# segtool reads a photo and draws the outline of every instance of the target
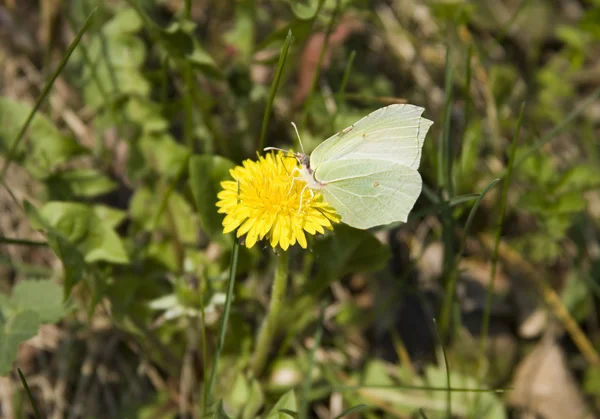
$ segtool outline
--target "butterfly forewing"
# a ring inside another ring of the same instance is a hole
[[[314,150],[310,158],[310,165],[313,170],[328,161],[343,160],[376,159],[402,164],[413,169],[418,169],[421,151],[426,133],[433,122],[421,117],[424,109],[413,105],[403,104],[395,104],[376,110],[351,126],[329,138]]]

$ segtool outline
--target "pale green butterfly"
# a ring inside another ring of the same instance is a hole
[[[421,152],[426,135],[433,122],[420,116],[425,108],[407,104],[394,104],[375,111],[321,143],[310,156],[303,153],[295,154],[301,165],[297,179],[306,182],[306,186],[312,190],[319,190],[327,202],[337,211],[343,222],[355,228],[364,229],[399,221],[406,222],[409,214],[421,192],[422,186],[421,177],[417,170],[420,164]]]

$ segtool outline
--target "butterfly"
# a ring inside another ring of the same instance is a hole
[[[342,222],[359,229],[366,229],[399,221],[406,222],[409,214],[422,190],[422,180],[418,170],[423,146],[426,135],[433,122],[421,116],[425,108],[407,104],[394,104],[376,110],[352,125],[332,136],[316,147],[310,156],[303,153],[294,153],[301,167],[297,168],[299,174],[294,180],[305,181],[307,189],[320,191],[325,201],[332,206],[341,217]]]

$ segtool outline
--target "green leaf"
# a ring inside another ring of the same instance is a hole
[[[142,230],[153,231],[157,228],[170,232],[171,228],[168,217],[171,216],[174,222],[179,237],[181,241],[189,243],[196,243],[198,229],[195,222],[195,217],[192,207],[182,195],[176,192],[172,192],[164,210],[156,223],[157,212],[161,209],[162,203],[161,199],[157,199],[155,194],[147,188],[139,188],[135,193],[131,201],[129,211],[132,218]],[[165,249],[160,250],[162,253]]]
[[[600,366],[589,365],[585,370],[585,375],[584,380],[583,387],[586,393],[596,396],[600,395]]]
[[[560,179],[553,190],[554,194],[563,194],[576,191],[581,192],[592,189],[597,189],[600,185],[600,173],[595,166],[591,165],[579,164],[561,175]]]
[[[36,313],[41,323],[54,323],[59,320],[65,313],[65,308],[63,302],[63,292],[62,287],[49,280],[25,280],[17,283],[13,290],[12,294],[11,303],[16,311],[32,311]]]
[[[230,179],[229,170],[233,168],[234,164],[228,160],[219,156],[205,155],[196,155],[191,157],[189,164],[189,168],[190,176],[189,183],[196,205],[197,210],[204,230],[210,238],[224,245],[229,245],[231,242],[231,237],[222,235],[222,221],[224,217],[217,212],[216,201],[217,203],[217,194],[221,189],[220,182],[224,180]]]
[[[452,397],[452,411],[457,416],[465,417],[495,419],[506,419],[507,415],[506,411],[502,403],[494,393],[490,392],[453,392]],[[426,366],[425,372],[426,380],[429,386],[438,387],[447,387],[447,374],[445,369],[435,366]],[[469,388],[476,389],[480,388],[476,379],[452,371],[450,375],[450,380],[452,387]],[[435,400],[445,401],[447,393],[438,391],[433,391],[428,394],[433,404],[442,405],[445,411],[445,406],[439,403],[435,403]],[[427,412],[427,406],[423,407]]]
[[[257,417],[257,414],[264,404],[265,398],[259,381],[255,379],[250,379],[249,388],[249,393],[247,401],[242,414],[242,419],[252,419]]]
[[[300,43],[306,39],[307,39],[311,32],[312,24],[312,20],[296,20],[292,22],[284,25],[267,36],[254,50],[259,51],[269,48],[281,49],[282,45],[285,41],[290,31],[291,31],[295,39]],[[268,64],[276,63],[279,57],[276,55],[267,61],[259,61],[263,64]]]
[[[47,230],[48,242],[51,248],[62,262],[64,267],[65,276],[64,281],[64,295],[65,299],[69,295],[74,285],[83,278],[85,270],[85,264],[83,256],[77,247],[69,242],[62,234],[45,220],[37,209],[26,200],[24,206],[25,211],[34,229],[43,229]]]
[[[170,24],[166,29],[159,31],[159,36],[164,48],[169,54],[188,61],[206,75],[219,79],[223,79],[223,74],[214,61],[210,54],[199,45],[193,34],[195,27],[195,23],[187,20],[181,20]]]
[[[182,169],[187,162],[191,154],[188,148],[178,143],[166,132],[161,134],[147,134],[140,138],[139,143],[140,147],[147,161],[161,174],[169,178],[174,178],[180,175]]]
[[[95,109],[111,105],[119,98],[113,94],[118,93],[122,96],[133,96],[148,97],[150,93],[151,87],[150,82],[138,71],[128,68],[112,67],[112,71],[104,64],[100,64],[96,70],[96,78],[89,80],[86,84],[84,90],[84,99],[87,105]],[[99,87],[98,82],[103,87],[104,95]],[[105,103],[105,95],[108,96],[109,103]]]
[[[102,261],[120,264],[128,263],[128,258],[120,238],[108,223],[103,223],[90,206],[81,203],[65,202],[51,202],[45,204],[40,210],[40,214],[47,224],[53,228],[65,239],[70,243],[76,245],[78,250],[83,256],[86,263],[92,263]]]
[[[573,191],[565,194],[559,197],[552,209],[554,213],[559,214],[566,214],[573,213],[585,210],[587,203],[586,199],[582,196],[581,192],[577,191]]]
[[[91,168],[82,168],[80,169],[74,169],[54,174],[49,177],[46,181],[49,188],[52,199],[61,200],[68,200],[77,197],[91,198],[111,192],[119,185],[107,176],[96,170]]]
[[[160,105],[146,98],[140,97],[131,97],[127,103],[125,110],[130,120],[139,124],[145,134],[159,133],[167,130],[169,126],[168,122],[162,115]]]
[[[113,208],[108,206],[102,205],[96,205],[92,207],[93,211],[98,218],[110,228],[116,228],[125,219],[127,215],[125,211]]]
[[[127,7],[120,10],[103,26],[102,31],[110,37],[116,35],[131,34],[139,32],[143,25],[143,23],[137,12],[131,8]]]
[[[264,396],[258,381],[254,379],[247,379],[243,373],[239,371],[228,392],[225,400],[232,416],[244,419],[253,419],[264,403]]]
[[[93,215],[90,207],[81,203],[52,201],[45,204],[40,210],[41,217],[52,227],[71,243],[75,244],[84,240],[88,234],[93,221]]]
[[[288,2],[294,14],[298,19],[303,20],[310,20],[314,18],[322,7],[324,0],[309,0],[304,2],[308,4],[302,4],[302,2],[296,1],[290,1]]]
[[[96,224],[91,228],[88,236],[82,244],[81,248],[84,255],[84,258],[87,263],[104,262],[108,262],[118,264],[125,264],[129,263],[129,259],[119,236],[111,227],[100,221],[94,214],[93,218]]]
[[[23,311],[18,313],[5,324],[0,330],[0,376],[8,374],[12,368],[12,364],[16,358],[17,354],[18,345],[36,335],[38,329],[41,323],[38,315],[32,311]]]
[[[293,412],[297,412],[298,406],[294,390],[290,390],[281,396],[274,406],[267,415],[267,419],[281,419],[288,418],[293,416],[287,413],[281,412],[281,410],[284,410]]]
[[[255,38],[256,6],[255,0],[236,1],[234,25],[232,29],[223,35],[223,38],[229,43],[236,47],[237,51],[245,63],[249,63],[252,57]]]
[[[75,156],[83,153],[87,150],[79,145],[73,137],[61,134],[52,121],[43,114],[38,112],[30,125],[28,132],[28,145],[26,146],[22,143],[17,151],[17,162],[24,163],[31,174],[39,178],[45,177],[57,166]],[[0,97],[0,154],[6,153],[12,145],[31,110],[29,106],[4,97]],[[27,155],[23,154],[27,146]]]
[[[215,406],[215,410],[213,415],[213,419],[229,419],[229,417],[226,413],[223,406],[223,401],[219,400]]]
[[[326,287],[333,281],[349,273],[373,271],[383,268],[391,256],[390,249],[378,240],[368,231],[355,229],[345,225],[341,224],[335,226],[335,234],[329,235],[315,244],[315,254],[319,256],[319,270],[316,281],[311,281],[311,286]]]
[[[88,67],[84,68],[83,74],[85,78],[91,77],[93,70],[97,75],[99,71],[108,73],[116,69],[117,70],[127,69],[131,71],[142,68],[146,58],[146,50],[143,42],[139,37],[125,35],[117,37],[109,37],[101,38],[97,36],[91,40],[87,46],[87,54],[89,59],[94,65],[94,70]]]

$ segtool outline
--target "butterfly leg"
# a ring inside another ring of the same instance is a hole
[[[299,179],[301,178],[297,176],[293,176],[295,172],[301,174],[301,173],[298,167],[294,167],[291,174],[292,180],[290,188],[288,192],[288,196],[291,191],[293,187],[294,183],[294,181]]]
[[[299,214],[302,208],[303,201],[303,197],[304,191],[308,188],[308,184],[306,184],[302,190],[300,196],[300,205],[298,210],[298,214]],[[311,198],[309,199],[313,199],[314,197],[314,192],[313,190],[309,188],[309,191],[311,195]]]

